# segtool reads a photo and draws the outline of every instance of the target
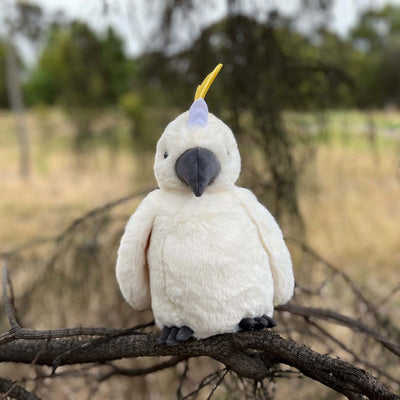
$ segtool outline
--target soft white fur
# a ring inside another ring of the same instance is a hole
[[[160,188],[150,193],[142,202],[127,224],[118,253],[117,268],[117,277],[123,296],[137,310],[152,307],[156,323],[161,328],[165,326],[188,326],[194,330],[195,337],[202,338],[221,333],[238,331],[238,322],[245,317],[256,317],[266,314],[272,317],[274,305],[285,303],[293,296],[294,280],[291,259],[280,229],[274,218],[249,190],[234,186],[240,171],[240,156],[235,139],[230,129],[221,121],[210,113],[207,128],[187,126],[188,112],[181,115],[168,125],[158,143],[154,166],[155,174]],[[195,197],[190,188],[180,181],[175,172],[175,162],[183,152],[197,146],[207,148],[215,153],[221,165],[221,172],[201,197]],[[163,159],[167,151],[168,157]]]

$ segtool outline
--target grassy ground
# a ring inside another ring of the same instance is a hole
[[[314,115],[288,113],[285,120],[292,128],[300,125],[315,144],[315,155],[305,172],[299,185],[299,203],[306,227],[306,241],[324,257],[348,273],[356,280],[383,294],[400,281],[400,173],[400,114],[379,112],[374,113],[374,126],[363,114],[356,112],[332,112],[324,116],[322,131],[318,133]],[[114,154],[102,142],[78,160],[72,149],[72,128],[60,111],[30,112],[28,118],[32,147],[32,178],[27,182],[18,177],[18,152],[12,115],[6,112],[0,112],[0,253],[31,240],[55,235],[64,229],[72,220],[88,210],[125,195],[139,188],[155,186],[151,169],[151,160],[134,158],[125,144]],[[110,295],[108,287],[103,298],[93,306],[78,301],[80,307],[91,310],[90,315],[82,317],[87,324],[96,324],[96,316],[106,315],[105,325],[121,326],[119,315],[130,315],[131,309],[124,303],[124,314],[114,303],[119,299]],[[41,327],[75,325],[79,316],[63,322],[56,321],[52,326],[49,309],[41,321],[25,318],[26,324]],[[165,391],[164,379],[169,382],[169,372],[141,381],[139,385],[159,385]],[[300,399],[314,397],[307,394],[308,387],[299,382]],[[71,297],[65,297],[65,302],[59,305],[60,310],[72,310]],[[281,397],[285,399],[285,390],[292,391],[294,386],[283,383]],[[93,274],[87,279],[88,271],[83,271],[81,281],[93,279]],[[326,307],[333,307],[335,299],[331,297]],[[326,398],[324,389],[319,388],[321,398]],[[116,285],[108,285],[112,290],[116,291]],[[16,293],[24,293],[20,285]],[[134,201],[124,212],[135,206]],[[33,319],[33,311],[29,309],[29,316]],[[127,391],[123,398],[131,397]],[[104,312],[105,304],[107,309],[114,312]],[[105,388],[113,392],[113,386]],[[136,388],[140,392],[148,389]],[[327,295],[322,300],[327,301]]]
[[[129,151],[122,151],[117,154],[110,153],[104,146],[97,146],[89,154],[85,154],[78,159],[72,149],[72,140],[71,129],[62,115],[55,111],[46,116],[45,127],[42,113],[29,113],[28,124],[31,136],[32,150],[32,177],[25,182],[18,176],[18,150],[14,130],[14,122],[11,114],[3,112],[0,116],[0,252],[27,241],[53,235],[60,231],[72,220],[86,211],[101,205],[113,199],[126,195],[136,188],[135,177],[141,167],[134,159]]]
[[[391,148],[376,152],[361,148],[348,147],[341,145],[319,145],[315,160],[301,186],[300,199],[301,209],[306,223],[308,239],[311,245],[332,262],[351,270],[360,279],[366,278],[368,273],[379,273],[379,276],[371,276],[371,280],[378,279],[386,279],[396,274],[399,281],[400,243],[400,182],[398,174],[399,154]]]
[[[384,279],[399,271],[400,249],[400,178],[399,174],[400,154],[400,115],[395,113],[374,112],[374,135],[370,134],[371,124],[369,117],[357,112],[331,112],[324,117],[322,133],[316,135],[312,116],[305,114],[288,114],[287,119],[289,124],[305,124],[316,138],[316,155],[300,183],[300,203],[307,230],[307,239],[318,251],[333,262],[346,267],[363,277],[368,272],[379,271],[379,279]],[[76,155],[71,150],[72,128],[61,113],[54,111],[45,114],[41,111],[29,113],[28,124],[32,138],[32,178],[26,182],[18,177],[18,152],[12,115],[6,112],[0,113],[0,252],[27,241],[56,234],[74,218],[88,210],[130,192],[144,183],[137,183],[136,177],[143,175],[149,176],[152,167],[136,160],[128,150],[121,150],[116,154],[110,153],[105,146],[98,146],[87,155],[81,157],[79,167]],[[144,185],[151,187],[156,183],[152,180]]]

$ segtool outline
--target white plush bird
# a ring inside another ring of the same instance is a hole
[[[274,306],[288,301],[293,296],[294,280],[291,258],[280,229],[274,218],[249,190],[235,186],[240,170],[240,157],[236,141],[229,127],[208,111],[204,96],[222,65],[220,63],[198,88],[194,102],[189,111],[182,114],[168,124],[157,145],[154,169],[159,188],[147,195],[127,224],[118,253],[116,272],[122,294],[133,308],[140,310],[152,307],[156,324],[161,330],[160,343],[172,345],[190,338],[203,338],[222,333],[267,328],[277,325],[272,318]]]

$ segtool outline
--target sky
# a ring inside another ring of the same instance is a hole
[[[150,33],[153,27],[157,26],[158,6],[162,0],[33,0],[47,13],[54,13],[61,10],[66,17],[83,19],[96,29],[100,31],[111,25],[123,38],[126,44],[126,50],[131,55],[137,55],[155,39]],[[378,8],[387,3],[400,4],[400,0],[333,0],[333,6],[326,24],[341,35],[345,35],[355,23],[360,13],[364,10],[371,7]],[[277,9],[284,15],[296,16],[302,13],[301,0],[246,0],[242,4],[254,9],[266,11],[270,9]],[[204,8],[204,12],[197,14],[198,28],[209,25],[223,17],[226,12],[225,1],[213,0],[201,0],[212,6]],[[177,38],[177,48],[182,47],[193,39],[199,32],[186,28],[176,30]],[[310,14],[298,19],[298,28],[306,32],[313,24],[318,22],[315,15]],[[29,59],[35,57],[31,50],[25,49],[25,56]],[[178,28],[189,21],[182,21],[175,24]]]

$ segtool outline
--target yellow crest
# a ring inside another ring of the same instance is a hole
[[[211,73],[207,75],[207,76],[203,81],[197,88],[195,95],[194,101],[198,100],[200,98],[204,98],[212,83],[219,72],[223,65],[223,64],[219,63]]]

